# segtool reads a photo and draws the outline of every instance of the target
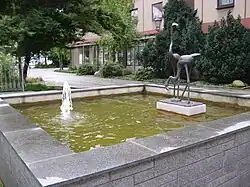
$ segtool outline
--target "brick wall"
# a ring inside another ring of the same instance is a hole
[[[86,187],[90,187],[94,186],[99,187],[155,187],[159,186],[164,187],[250,187],[250,130],[246,130],[240,132],[220,137],[215,140],[192,147],[185,150],[174,152],[176,153],[162,155],[156,158],[142,162],[135,166],[106,173],[99,177],[93,178],[81,183],[81,185],[72,184],[69,186]]]

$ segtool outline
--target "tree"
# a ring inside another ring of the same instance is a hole
[[[235,80],[241,80],[250,83],[250,30],[244,27],[241,23],[240,16],[236,20],[233,16],[229,10],[227,17],[221,19],[220,24],[216,21],[213,26],[209,28],[209,31],[207,35],[207,41],[205,47],[204,53],[201,60],[197,65],[197,67],[200,71],[205,80],[214,83],[231,83]]]
[[[156,76],[161,78],[165,78],[173,73],[172,71],[172,67],[169,62],[167,55],[170,43],[170,31],[171,25],[175,22],[179,24],[178,31],[174,36],[173,52],[182,55],[200,52],[203,50],[204,40],[204,35],[202,31],[202,24],[199,19],[197,15],[197,11],[192,9],[191,7],[182,0],[169,0],[164,9],[164,29],[156,37],[155,42],[149,42],[143,52],[144,59],[143,60],[144,66],[151,66],[154,71]],[[148,50],[152,48],[154,50]]]
[[[103,0],[61,0],[63,1],[53,0],[49,1],[39,0],[35,1],[31,0],[4,0],[0,9],[0,14],[9,18],[9,19],[16,24],[10,25],[16,28],[13,30],[19,30],[22,32],[12,32],[8,25],[3,25],[9,27],[4,30],[6,36],[11,32],[11,35],[16,46],[15,54],[19,57],[25,56],[24,75],[25,79],[27,75],[27,69],[31,58],[34,54],[38,54],[42,51],[49,51],[51,48],[56,47],[62,48],[66,45],[82,37],[87,32],[101,33],[105,30],[113,30],[114,34],[120,31],[113,29],[113,18],[115,18],[112,12],[108,11],[100,5]],[[118,22],[120,21],[118,17]]]
[[[54,63],[56,67],[60,67],[60,69],[63,69],[64,65],[68,65],[70,60],[70,53],[69,49],[68,49],[64,47],[64,48],[55,47],[51,49],[48,54],[48,58],[53,61],[53,65]]]
[[[101,6],[104,12],[110,13],[109,21],[105,22],[108,23],[106,30],[102,34],[101,40],[99,42],[100,45],[107,48],[109,53],[110,54],[114,54],[123,50],[129,49],[129,48],[133,47],[136,43],[138,38],[138,34],[136,28],[136,24],[137,20],[136,20],[131,16],[130,11],[132,7],[132,0],[104,0]],[[105,23],[102,24],[105,25]]]

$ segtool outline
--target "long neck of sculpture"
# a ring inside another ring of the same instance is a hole
[[[169,48],[169,52],[172,53],[173,53],[172,47],[173,45],[173,27],[171,27],[171,37],[170,35],[171,39],[171,42]]]

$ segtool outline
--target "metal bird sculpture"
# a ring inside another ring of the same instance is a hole
[[[172,44],[173,46],[172,36],[171,37],[171,42],[169,50],[168,55],[172,64],[172,66],[176,64],[177,70],[176,74],[173,75],[175,76],[168,76],[170,77],[166,80],[165,85],[166,90],[169,90],[168,86],[169,86],[170,81],[173,80],[174,82],[174,97],[175,95],[175,88],[176,82],[178,83],[177,94],[177,100],[178,98],[181,102],[182,101],[184,94],[188,88],[188,103],[190,103],[190,77],[191,69],[195,60],[194,58],[201,55],[199,54],[201,53],[196,53],[188,55],[184,55],[180,56],[177,54],[173,54],[172,51]],[[186,85],[181,96],[181,98],[179,98],[179,92],[180,74],[183,67],[185,68],[187,81],[186,84]],[[172,26],[173,28],[173,25],[176,25],[176,23],[173,23]],[[172,35],[172,30],[171,29],[171,33]],[[176,62],[177,59],[177,64]]]
[[[180,26],[176,23],[173,23],[171,26],[171,34],[170,39],[171,37],[171,42],[169,48],[169,52],[168,50],[167,56],[169,57],[170,63],[171,63],[174,75],[175,76],[176,76],[176,72],[177,62],[179,61],[180,57],[180,55],[176,53],[173,53],[173,36],[174,28]],[[174,82],[174,98],[175,96],[175,92],[176,82]],[[177,89],[179,89],[178,87]],[[178,95],[177,97],[179,97]]]

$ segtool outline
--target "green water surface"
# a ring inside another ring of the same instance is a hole
[[[203,122],[210,121],[244,112],[248,109],[244,108],[234,107],[232,105],[224,104],[207,103],[207,110],[206,114],[189,117],[170,113],[162,112],[156,110],[156,102],[166,97],[155,95],[129,95],[125,96],[115,96],[102,98],[73,100],[73,110],[71,118],[62,120],[60,110],[60,103],[51,102],[28,105],[27,104],[13,106],[23,114],[27,116],[40,127],[69,147],[75,152],[80,152],[101,146],[106,146],[123,142],[130,138],[139,138],[149,136],[160,133],[164,133],[168,131],[193,125]]]

